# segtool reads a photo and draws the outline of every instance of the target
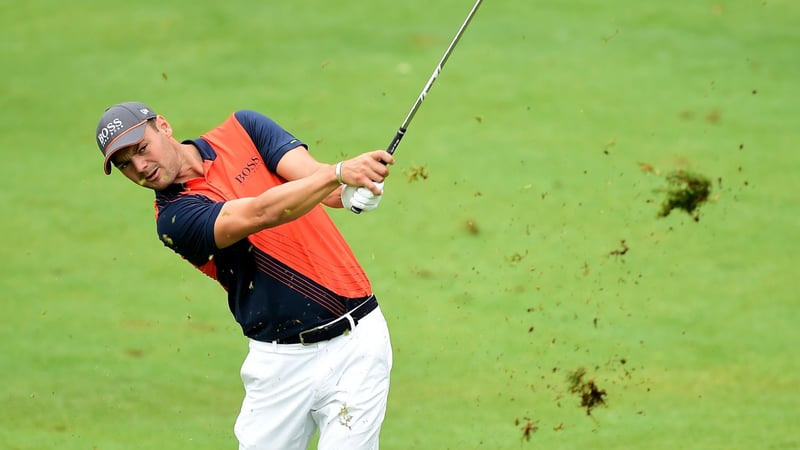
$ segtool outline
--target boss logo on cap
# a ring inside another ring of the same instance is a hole
[[[110,122],[105,125],[98,134],[97,139],[100,144],[105,147],[110,138],[114,136],[119,131],[125,127],[121,119],[115,118]]]

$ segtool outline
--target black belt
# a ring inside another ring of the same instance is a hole
[[[307,330],[301,332],[297,335],[274,341],[280,344],[295,344],[300,343],[306,345],[328,340],[342,335],[351,331],[351,322],[347,319],[348,314],[352,319],[354,324],[358,324],[359,320],[377,308],[378,304],[376,297],[373,295],[350,311],[346,314],[332,321],[314,328]]]

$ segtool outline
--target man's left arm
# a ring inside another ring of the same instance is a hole
[[[375,208],[383,191],[383,182],[388,174],[386,165],[395,163],[393,157],[383,150],[379,160],[375,160],[374,151],[362,154],[354,158],[343,161],[337,166],[340,171],[341,179],[349,179],[350,186],[341,185],[325,198],[322,203],[329,207],[338,208],[344,207],[342,195],[345,188],[344,195],[353,206],[358,205],[361,210],[371,210]],[[279,176],[290,181],[299,179],[310,175],[325,164],[320,163],[314,159],[304,146],[293,148],[285,153],[277,164],[276,171]]]
[[[298,180],[310,176],[326,165],[319,162],[309,153],[305,144],[268,117],[254,111],[243,110],[236,113],[236,118],[248,133],[269,169],[284,179],[290,181]],[[382,156],[383,166],[376,166],[377,162],[369,152],[348,160],[346,164],[341,164],[337,166],[339,180],[348,179],[352,187],[364,189],[349,189],[348,198],[354,205],[361,199],[365,206],[373,197],[381,194],[383,190],[381,183],[388,174],[384,165],[394,163],[393,158],[387,154]],[[320,202],[327,206],[337,208],[343,208],[342,194],[343,186],[339,186]]]
[[[277,166],[277,174],[286,180],[290,181],[306,177],[312,174],[323,165],[314,159],[305,147],[299,146],[284,154]],[[322,203],[331,208],[342,208],[341,193],[342,185],[325,198]]]

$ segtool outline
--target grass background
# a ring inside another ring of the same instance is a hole
[[[404,140],[380,210],[364,216],[332,213],[371,276],[393,333],[396,366],[381,446],[386,449],[650,448],[800,449],[800,363],[797,353],[799,311],[796,246],[800,221],[798,126],[800,5],[790,0],[549,2],[485,1]],[[3,274],[0,278],[0,449],[235,449],[232,427],[242,394],[238,372],[247,345],[227,310],[223,292],[155,239],[151,192],[133,187],[117,173],[105,178],[92,134],[103,108],[118,101],[142,100],[170,119],[179,136],[194,137],[243,107],[263,111],[307,142],[318,159],[330,162],[387,144],[471,5],[464,1],[283,2],[171,0],[112,5],[94,0],[0,3],[0,128]],[[664,173],[683,167],[714,179],[714,201],[702,208],[699,223],[681,212],[656,219]],[[567,374],[581,367],[607,392],[608,405],[587,415],[567,386]],[[529,420],[539,428],[526,441],[521,427]],[[412,179],[423,168],[429,177]]]

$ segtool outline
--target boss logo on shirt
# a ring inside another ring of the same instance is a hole
[[[260,158],[254,156],[249,160],[239,174],[234,177],[236,181],[242,184],[246,181],[246,178],[257,170],[261,162]]]
[[[103,146],[107,145],[108,140],[124,127],[122,120],[118,118],[115,119],[108,123],[102,128],[97,137],[98,142]]]

